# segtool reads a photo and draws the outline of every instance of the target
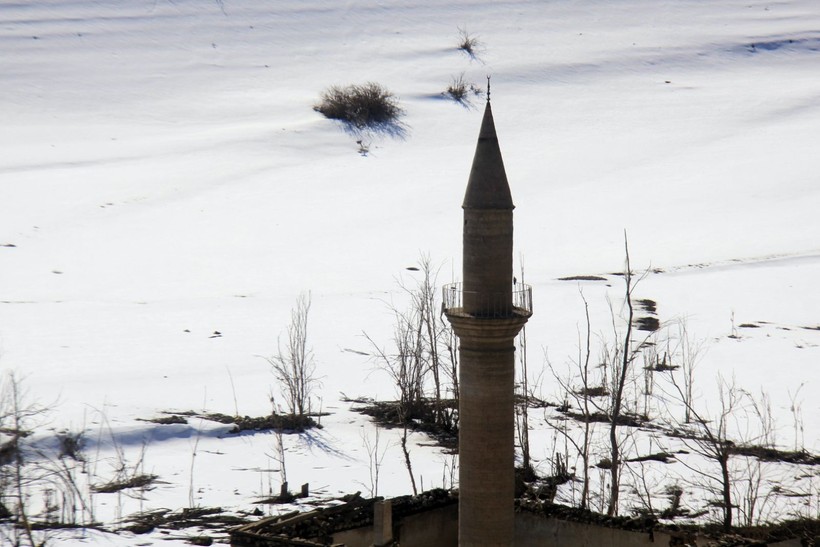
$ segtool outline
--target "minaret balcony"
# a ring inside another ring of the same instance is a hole
[[[533,314],[532,301],[532,289],[529,285],[518,283],[513,284],[510,292],[498,293],[490,293],[471,291],[465,291],[461,282],[444,285],[442,289],[442,311],[448,315],[454,317],[498,319],[518,317],[527,319]]]

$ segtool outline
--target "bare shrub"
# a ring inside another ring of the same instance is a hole
[[[384,458],[389,447],[382,447],[380,443],[380,429],[376,426],[373,438],[363,430],[360,433],[363,448],[367,454],[369,469],[369,484],[364,486],[368,488],[370,497],[374,498],[378,496],[380,473]]]
[[[470,98],[474,96],[479,96],[484,92],[473,83],[466,80],[464,72],[457,76],[453,76],[450,83],[444,93],[445,96],[465,106],[470,104]]]
[[[566,376],[559,374],[547,358],[547,363],[563,394],[566,412],[570,412],[570,404],[576,412],[583,427],[581,439],[577,439],[569,433],[565,419],[559,428],[547,422],[556,432],[562,435],[566,444],[567,442],[573,446],[581,460],[582,486],[580,497],[580,506],[583,510],[588,508],[590,493],[590,457],[592,438],[594,431],[593,414],[598,407],[594,399],[602,390],[592,384],[603,380],[592,378],[590,369],[591,349],[591,324],[589,316],[589,304],[579,288],[585,311],[585,334],[582,341],[582,334],[579,330],[578,357],[573,362],[570,369],[574,367],[575,371],[569,370]],[[567,461],[569,456],[567,452]]]
[[[394,305],[389,304],[395,318],[392,352],[383,348],[365,332],[364,336],[371,346],[373,353],[367,353],[378,367],[388,373],[396,387],[399,398],[399,423],[403,424],[407,421],[424,422],[442,432],[456,432],[458,425],[458,391],[457,346],[452,331],[439,315],[440,306],[437,280],[438,270],[434,268],[430,256],[422,255],[417,266],[410,270],[420,274],[412,284],[398,279],[399,288],[409,297],[409,306],[403,310]]]
[[[458,27],[458,31],[459,37],[456,48],[468,54],[471,58],[476,59],[482,44],[478,36],[467,31],[467,29]]]
[[[696,366],[702,356],[703,350],[703,341],[697,341],[691,338],[686,322],[683,319],[678,322],[678,346],[677,351],[670,351],[670,361],[673,354],[677,355],[673,364],[680,366],[682,377],[681,394],[685,414],[684,423],[688,424],[692,422],[692,408],[694,404],[694,376]]]
[[[0,498],[3,502],[4,513],[10,513],[15,523],[11,530],[11,536],[7,538],[0,534],[0,539],[9,539],[14,545],[29,545],[33,547],[37,545],[34,535],[28,504],[33,487],[40,478],[38,474],[33,475],[27,465],[22,440],[29,435],[38,422],[49,409],[30,402],[20,380],[14,373],[8,373],[0,381],[0,428],[10,439],[3,445],[4,461],[0,468]]]
[[[458,102],[462,102],[466,99],[468,94],[467,83],[464,78],[464,73],[463,73],[456,77],[452,77],[451,82],[447,88],[446,93],[449,97]]]
[[[394,309],[395,319],[393,341],[395,348],[393,353],[379,346],[367,333],[362,333],[372,347],[374,352],[371,356],[377,366],[387,372],[396,387],[399,398],[399,405],[398,410],[400,422],[423,413],[425,380],[428,369],[424,356],[421,335],[422,324],[418,311],[414,309],[404,312]]]
[[[687,402],[685,389],[673,372],[669,374],[672,399],[688,406],[691,422],[687,424],[673,423],[674,430],[681,432],[679,438],[687,450],[709,461],[715,462],[718,467],[717,472],[690,464],[683,460],[679,460],[692,474],[692,478],[708,491],[716,496],[715,504],[722,511],[722,526],[725,531],[729,531],[733,524],[733,513],[735,508],[732,497],[733,482],[736,478],[732,472],[730,463],[735,443],[730,437],[730,429],[740,414],[747,412],[746,403],[746,394],[735,385],[734,377],[729,383],[718,373],[717,380],[719,409],[716,415],[710,417],[703,408],[696,408],[692,402]],[[754,508],[752,504],[749,521],[752,517]]]
[[[644,339],[636,340],[633,326],[635,319],[634,315],[633,294],[636,286],[647,275],[648,269],[636,279],[631,267],[627,235],[624,231],[625,265],[623,277],[625,285],[624,304],[626,308],[625,317],[626,327],[624,333],[619,333],[615,326],[615,315],[612,311],[614,338],[621,340],[610,347],[605,345],[603,349],[604,360],[610,370],[609,435],[610,463],[610,494],[607,509],[607,516],[617,515],[620,492],[620,470],[624,460],[617,428],[622,419],[628,412],[626,397],[627,387],[631,382],[635,361],[650,344],[651,332]]]
[[[551,426],[562,436],[565,443],[574,447],[583,466],[582,487],[580,502],[582,508],[589,508],[594,494],[590,489],[590,460],[597,446],[593,446],[594,422],[607,423],[608,436],[607,455],[596,465],[600,469],[606,469],[609,474],[608,481],[602,476],[608,495],[602,491],[597,494],[600,503],[606,498],[606,515],[612,516],[618,515],[623,466],[629,461],[629,447],[634,448],[635,442],[622,426],[639,424],[647,418],[638,414],[640,394],[637,385],[636,361],[654,344],[652,331],[644,337],[636,337],[633,295],[636,287],[644,278],[647,272],[637,275],[631,268],[627,234],[624,233],[625,266],[623,275],[624,285],[623,311],[618,314],[609,300],[613,341],[601,340],[599,367],[591,368],[591,329],[588,303],[581,294],[585,307],[586,331],[584,340],[579,331],[579,354],[566,375],[559,374],[547,359],[548,365],[562,392],[563,404],[557,410],[581,422],[583,437],[577,438],[564,427]],[[650,486],[642,484],[643,492],[647,491]],[[644,408],[650,406],[645,397]],[[618,327],[619,322],[625,324],[623,329]],[[565,456],[570,456],[567,448]]]
[[[376,82],[369,82],[360,85],[332,86],[322,92],[320,102],[312,108],[330,119],[335,119],[347,123],[360,130],[367,129],[380,129],[394,124],[405,114],[394,94]]]
[[[309,412],[310,402],[312,394],[319,382],[315,375],[315,364],[312,351],[307,344],[307,332],[308,316],[311,305],[310,293],[302,293],[297,300],[296,307],[291,310],[291,321],[287,328],[287,339],[283,347],[280,340],[278,354],[266,359],[271,366],[287,405],[288,412],[297,416],[304,416]]]
[[[802,406],[803,400],[799,396],[800,392],[806,383],[802,382],[793,394],[790,390],[787,392],[790,400],[790,405],[789,410],[792,416],[794,436],[794,451],[800,451],[804,450],[804,431],[805,431],[803,419]]]

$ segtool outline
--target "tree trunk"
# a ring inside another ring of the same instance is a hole
[[[626,265],[624,275],[625,287],[625,300],[628,307],[628,312],[626,332],[624,336],[619,374],[616,379],[616,392],[613,399],[613,406],[611,412],[610,436],[611,458],[611,464],[610,473],[611,477],[610,498],[606,515],[611,516],[617,515],[619,496],[619,472],[620,456],[617,435],[617,426],[620,416],[624,390],[629,366],[631,362],[631,347],[632,325],[634,317],[634,311],[631,298],[632,290],[632,276],[628,246],[625,235],[625,243]]]
[[[729,454],[728,451],[721,453],[719,460],[722,474],[722,487],[724,514],[723,525],[724,530],[728,532],[732,527],[732,510],[733,508],[731,498],[731,485],[729,473]]]

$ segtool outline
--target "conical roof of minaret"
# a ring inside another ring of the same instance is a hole
[[[485,109],[469,179],[462,207],[477,209],[510,209],[514,208],[497,137],[490,103],[488,99]]]

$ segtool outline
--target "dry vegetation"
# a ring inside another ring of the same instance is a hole
[[[320,102],[314,106],[314,110],[331,119],[339,120],[359,130],[370,129],[380,130],[396,123],[405,114],[394,94],[378,83],[369,82],[362,85],[332,86],[321,93]]]

